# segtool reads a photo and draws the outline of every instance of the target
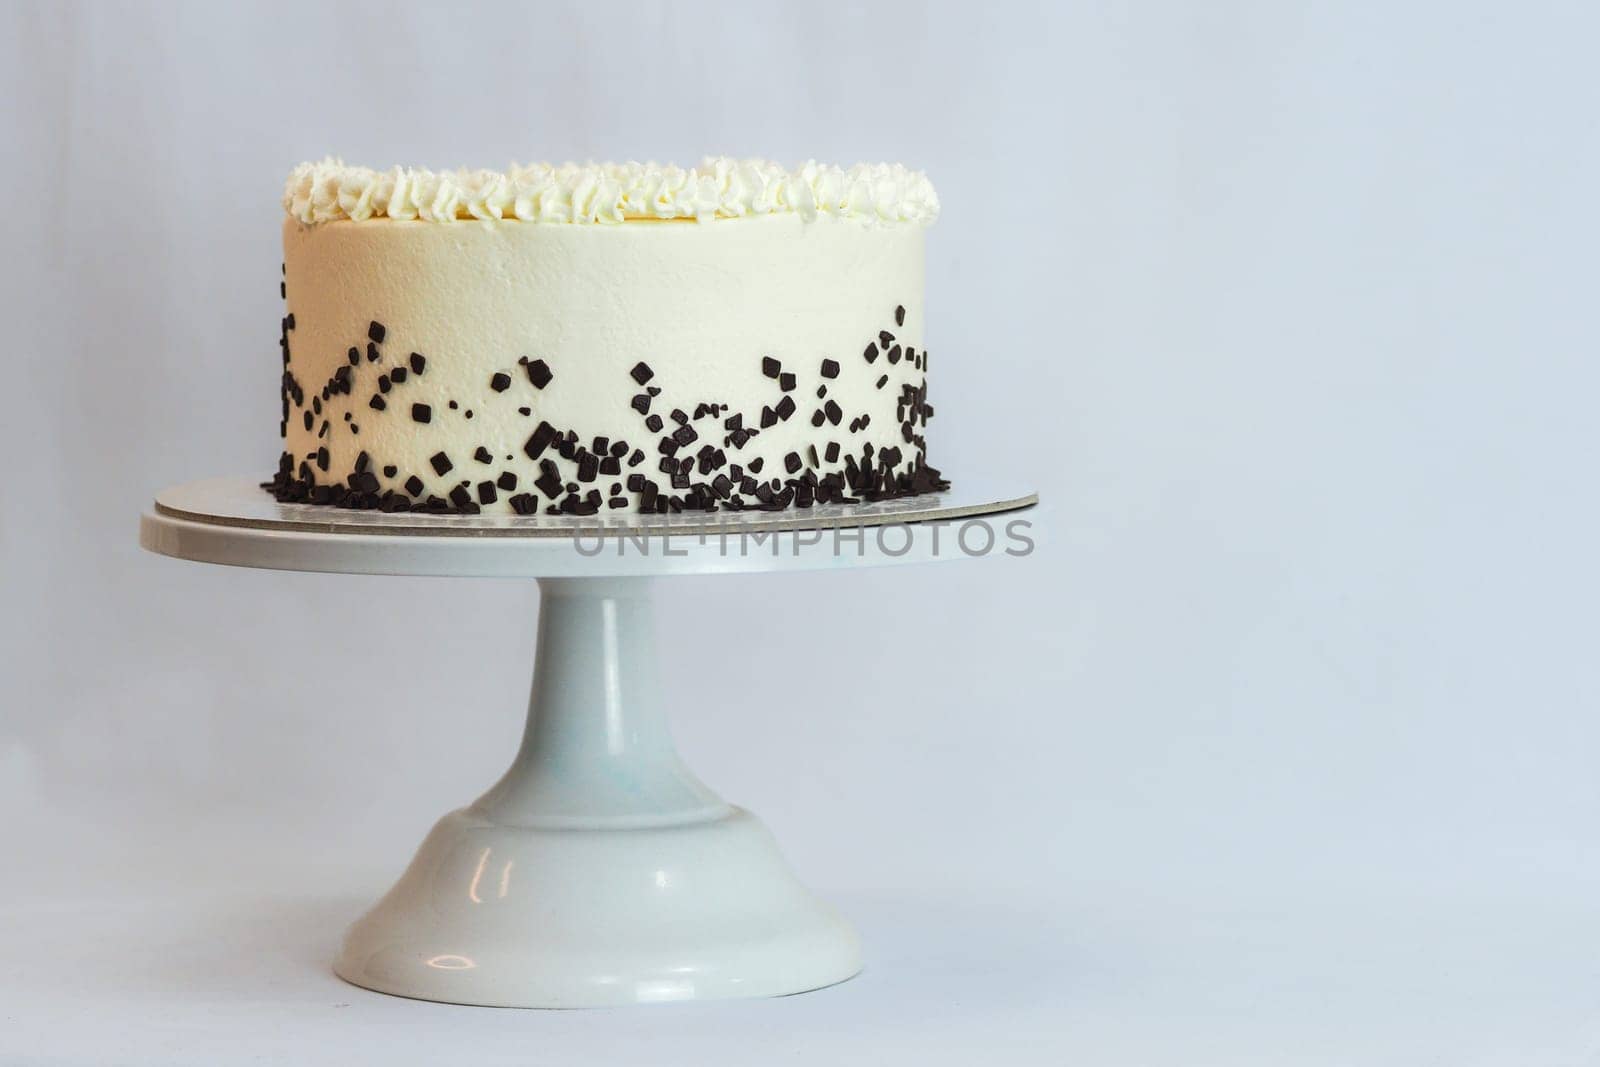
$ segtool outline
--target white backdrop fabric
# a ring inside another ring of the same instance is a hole
[[[1581,1064],[1600,1056],[1597,656],[1595,247],[1595,8],[1581,4],[1218,3],[1046,4],[6,4],[0,41],[4,96],[0,370],[0,1061],[8,1063],[456,1062],[1234,1064]],[[537,599],[531,582],[386,579],[223,570],[152,557],[135,547],[136,518],[157,487],[206,475],[267,472],[275,459],[280,188],[292,164],[331,153],[377,166],[739,155],[906,162],[932,175],[945,207],[928,245],[933,462],[957,480],[1005,476],[1042,492],[1034,556],[876,572],[668,580],[659,586],[664,670],[683,754],[713,788],[767,820],[800,874],[863,928],[869,970],[843,987],[782,1001],[554,1015],[406,1003],[343,986],[326,969],[342,927],[389,884],[436,815],[470,800],[504,768],[521,726]],[[891,668],[858,652],[884,622],[915,629]],[[727,634],[708,673],[702,634],[747,611],[760,621]]]

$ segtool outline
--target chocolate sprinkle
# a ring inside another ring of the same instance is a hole
[[[424,373],[426,362],[426,358],[419,353],[414,352],[409,355],[409,362],[411,371],[419,376]]]
[[[524,452],[530,460],[537,460],[556,436],[556,429],[545,421],[541,421],[524,446]]]
[[[384,397],[380,394],[373,394],[369,400],[369,407],[375,410],[381,411],[385,410],[387,405]]]
[[[772,357],[768,356],[763,358],[762,363],[762,369],[765,376],[776,380],[779,376],[781,371],[781,365],[779,361]]]
[[[386,335],[386,327],[377,321],[373,321],[369,323],[368,336],[371,342],[379,344],[384,342]]]
[[[490,464],[493,460],[493,455],[485,447],[480,445],[475,450],[473,454],[474,459],[483,464]]]
[[[541,477],[535,481],[535,485],[545,497],[553,499],[560,493],[562,486],[561,481],[553,464],[547,469],[542,468]]]
[[[645,425],[652,433],[659,432],[663,427],[664,423],[659,414],[651,414],[646,420]]]
[[[453,469],[453,464],[445,452],[441,451],[430,457],[430,463],[437,475],[443,475]]]
[[[431,422],[431,406],[421,403],[416,403],[412,405],[411,413],[413,421],[424,424]]]
[[[538,389],[544,389],[553,378],[553,373],[543,359],[536,359],[526,364],[526,371],[530,382]]]
[[[796,388],[796,376],[790,372],[781,373],[778,378],[781,391],[788,392]]]
[[[904,325],[905,313],[905,308],[902,306],[896,306],[894,314],[897,327]]]
[[[640,361],[634,366],[630,372],[633,379],[638,385],[643,386],[653,378],[654,374],[650,367],[644,361]]]
[[[411,496],[416,497],[420,495],[425,485],[418,476],[412,475],[405,481],[404,486]]]
[[[510,376],[502,372],[496,372],[491,377],[489,384],[491,389],[497,392],[503,392],[510,387],[511,381]]]
[[[832,379],[837,378],[840,371],[840,366],[836,361],[830,358],[826,358],[822,360],[820,371],[824,378]]]

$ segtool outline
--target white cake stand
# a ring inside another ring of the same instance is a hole
[[[681,763],[670,740],[656,675],[647,581],[651,576],[839,568],[997,556],[1022,545],[1005,531],[1038,497],[980,486],[877,504],[816,507],[805,511],[696,513],[659,517],[467,517],[377,513],[276,503],[249,478],[199,481],[162,491],[141,521],[140,544],[161,555],[216,564],[340,573],[538,578],[541,593],[535,670],[526,733],[508,772],[477,801],[440,819],[397,884],[349,931],[333,968],[344,980],[369,989],[426,1000],[498,1006],[563,1007],[790,994],[845,981],[862,967],[858,936],[844,920],[800,885],[757,818],[721,800]]]

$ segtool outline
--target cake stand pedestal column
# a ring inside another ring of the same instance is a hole
[[[584,519],[567,516],[449,516],[363,512],[276,503],[250,479],[222,477],[164,489],[140,521],[140,544],[159,554],[213,564],[337,573],[536,578],[542,589],[534,679],[525,738],[506,775],[476,802],[439,820],[396,885],[350,929],[334,966],[339,975],[362,987],[421,999],[500,1006],[564,1007],[787,994],[837,983],[861,969],[859,941],[851,927],[798,883],[757,818],[720,800],[680,762],[670,742],[656,677],[648,582],[652,577],[854,568],[968,559],[971,544],[996,545],[995,526],[1011,527],[1038,498],[978,485],[939,495],[783,513],[739,512]],[[965,524],[1001,518],[984,538],[961,538]]]
[[[409,997],[471,1004],[560,1007],[787,994],[841,982],[861,969],[859,940],[851,926],[800,886],[757,818],[720,800],[678,760],[658,699],[647,578],[540,579],[541,599],[533,693],[523,743],[507,774],[475,803],[440,819],[395,887],[348,932],[334,969],[356,985]]]

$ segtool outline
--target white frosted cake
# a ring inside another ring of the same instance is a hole
[[[924,229],[937,217],[938,201],[927,178],[897,165],[784,169],[774,164],[716,159],[689,170],[645,164],[513,168],[505,172],[375,171],[328,161],[296,168],[285,193],[282,347],[282,458],[268,489],[280,500],[388,510],[577,514],[803,507],[933,491],[947,486],[925,458],[927,352],[924,343]]]

